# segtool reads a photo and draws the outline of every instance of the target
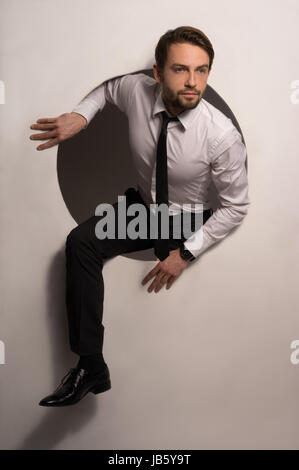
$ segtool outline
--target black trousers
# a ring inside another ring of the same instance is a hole
[[[148,238],[144,239],[140,238],[134,239],[127,237],[123,239],[117,238],[118,228],[118,212],[119,206],[118,202],[113,204],[115,212],[115,232],[117,236],[113,239],[109,238],[101,239],[97,238],[95,227],[102,216],[93,216],[82,223],[72,230],[67,237],[65,250],[66,256],[66,303],[70,346],[71,350],[79,355],[86,355],[99,353],[103,348],[104,335],[103,314],[104,292],[104,282],[102,273],[104,261],[121,254],[148,249],[154,247],[154,239],[150,239],[149,222],[149,209],[142,199],[138,191],[134,188],[128,188],[125,193],[126,199],[126,207],[133,203],[142,203],[147,209],[146,221]],[[173,237],[173,225],[174,217],[169,216],[169,244],[170,250],[176,249],[187,239],[183,237],[179,239]],[[213,214],[210,209],[203,212],[203,224]],[[128,224],[136,215],[125,218]]]

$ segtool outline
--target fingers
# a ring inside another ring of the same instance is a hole
[[[43,118],[37,119],[36,123],[37,122],[40,123],[48,123],[55,122],[57,119],[57,117],[53,118]]]
[[[52,139],[44,144],[38,146],[37,149],[38,150],[44,150],[54,146],[58,144],[59,143],[59,139],[57,137],[56,139]]]
[[[160,263],[158,263],[146,276],[142,281],[142,285],[146,284],[147,282],[159,272],[160,268]]]
[[[41,118],[36,121],[37,123],[31,124],[30,128],[34,130],[42,130],[44,131],[52,129],[52,132],[44,132],[41,134],[33,134],[28,137],[32,140],[44,140],[51,139],[51,140],[37,147],[37,150],[43,150],[51,147],[59,143],[58,138],[55,139],[56,135],[56,130],[54,130],[56,126],[56,122],[57,118]]]
[[[41,130],[54,129],[52,128],[56,127],[56,123],[50,123],[46,124],[33,124],[29,127],[32,129],[37,130]]]
[[[151,293],[154,289],[156,291],[154,292],[159,292],[164,285],[166,285],[166,289],[168,290],[172,285],[176,279],[177,276],[173,275],[170,274],[166,272],[161,268],[161,263],[163,262],[159,262],[145,277],[142,281],[142,285],[145,285],[148,281],[154,277],[155,277],[154,281],[151,284],[147,290]]]
[[[57,118],[43,118],[36,121],[40,124],[32,124],[29,128],[36,130],[45,130],[52,129],[52,131],[45,132],[37,134],[33,134],[28,137],[32,140],[49,140],[46,143],[38,146],[36,150],[44,150],[54,146],[58,144],[59,140],[57,136],[57,130],[53,128],[55,127],[53,123],[55,122]]]
[[[174,282],[176,278],[174,276],[170,276],[170,277],[167,281],[166,289],[168,290],[172,285]]]
[[[30,135],[30,139],[33,140],[45,140],[56,136],[58,131],[54,130],[50,132],[46,132],[39,134],[34,134]]]
[[[153,289],[156,293],[160,291],[160,290],[164,285],[170,275],[167,273],[160,273],[162,274],[158,274],[156,278],[152,283],[148,289],[148,292],[152,292]]]

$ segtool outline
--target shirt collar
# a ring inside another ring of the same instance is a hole
[[[196,108],[186,110],[181,113],[177,115],[177,117],[185,129],[188,129],[192,124],[195,119],[201,111],[201,100]],[[160,112],[165,111],[169,114],[165,106],[162,97],[161,85],[157,82],[155,92],[155,101],[152,113],[153,117]]]

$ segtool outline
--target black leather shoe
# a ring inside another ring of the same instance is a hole
[[[78,402],[89,392],[96,394],[109,390],[111,386],[110,376],[107,364],[101,372],[91,373],[84,369],[76,367],[77,368],[71,368],[68,373],[64,376],[56,390],[51,394],[42,399],[39,403],[40,406],[50,406],[54,407],[72,405]]]

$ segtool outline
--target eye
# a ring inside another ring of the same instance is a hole
[[[206,73],[206,69],[202,69],[198,70],[201,71],[199,72],[205,74]]]
[[[184,70],[182,67],[178,67],[180,68],[176,68],[175,71],[178,72]]]

